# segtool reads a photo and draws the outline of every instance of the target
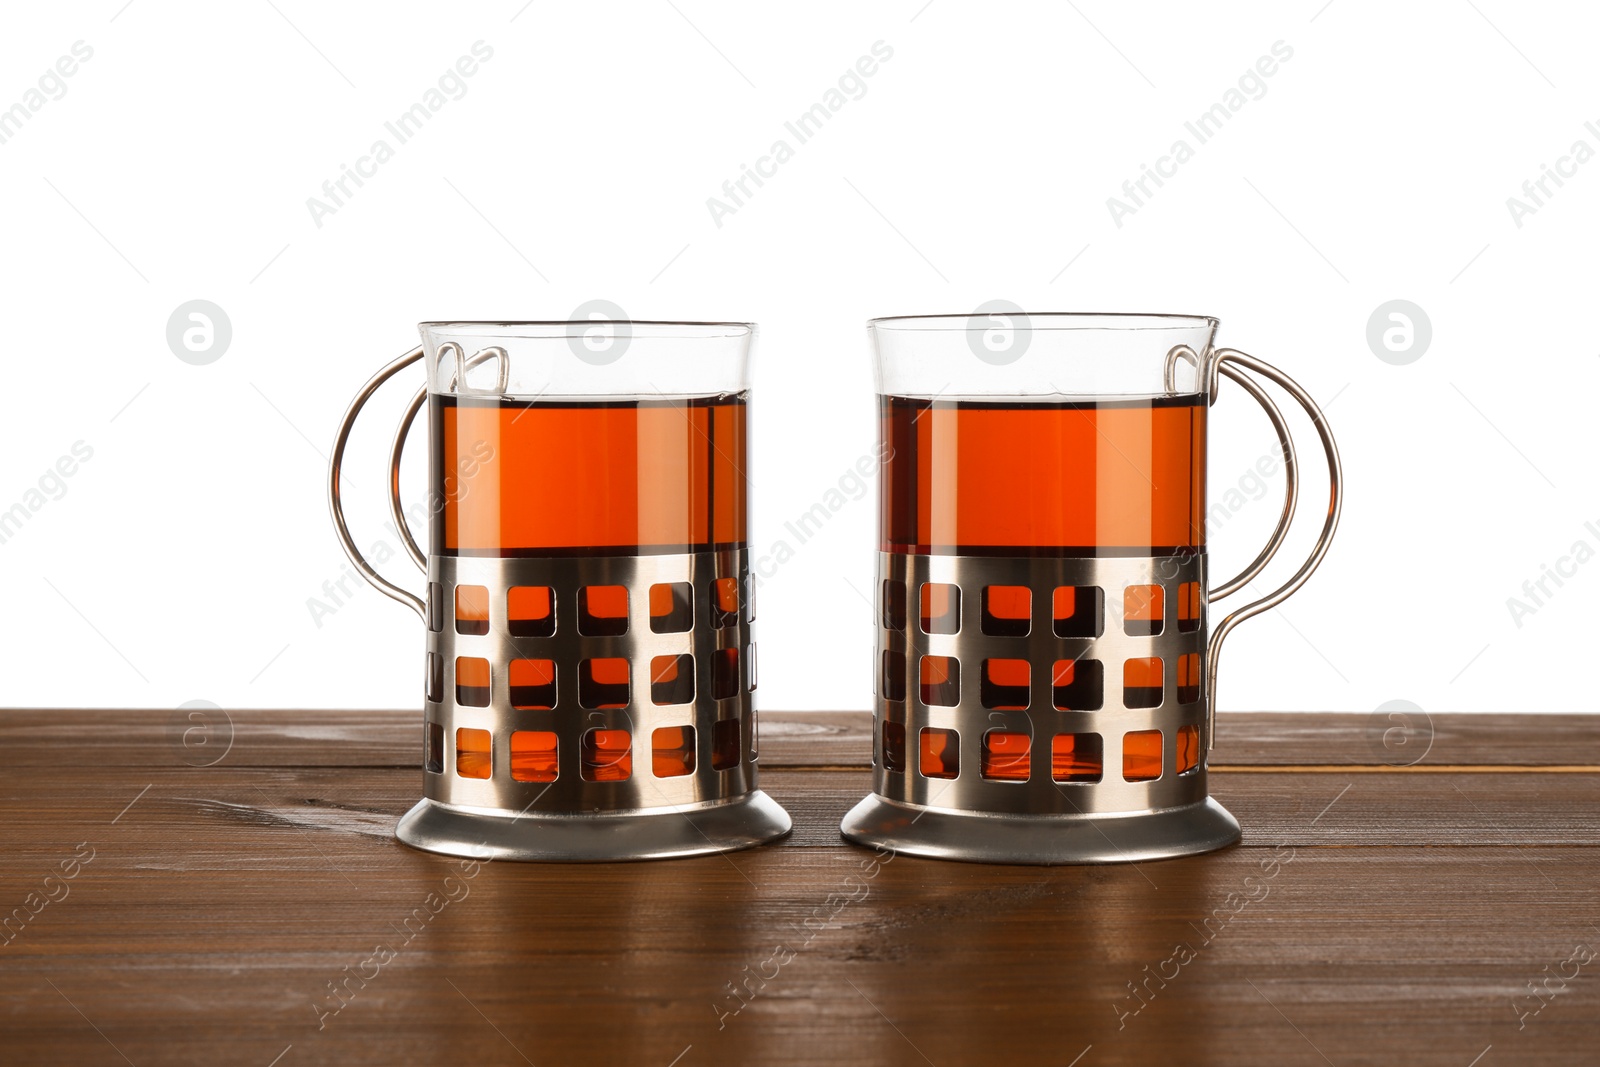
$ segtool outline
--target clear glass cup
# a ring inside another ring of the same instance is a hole
[[[874,793],[845,818],[844,832],[852,841],[933,856],[1013,862],[1098,862],[1205,851],[1237,840],[1238,824],[1206,793],[1204,752],[1210,747],[1218,651],[1231,627],[1293,594],[1319,563],[1337,524],[1342,494],[1337,449],[1314,400],[1283,373],[1237,350],[1214,348],[1217,319],[1195,315],[993,313],[878,318],[870,323],[879,387],[881,453]],[[1287,491],[1278,526],[1260,554],[1238,577],[1212,584],[1206,568],[1206,433],[1222,376],[1262,403],[1284,448]],[[1276,382],[1309,412],[1326,451],[1331,487],[1327,519],[1314,552],[1285,584],[1210,627],[1207,605],[1243,587],[1266,567],[1287,534],[1299,495],[1293,440],[1276,405],[1245,370]]]
[[[746,503],[748,361],[755,330],[751,324],[599,320],[567,322],[433,322],[420,325],[423,344],[379,372],[359,391],[339,430],[330,466],[329,495],[339,541],[369,582],[418,613],[426,627],[423,752],[425,797],[399,822],[397,836],[416,847],[449,854],[547,860],[606,860],[678,856],[746,847],[788,832],[789,817],[756,786],[755,682]],[[426,595],[420,597],[380,575],[358,551],[343,519],[340,473],[346,441],[363,405],[386,380],[420,360],[428,376],[405,410],[390,449],[389,504],[409,555],[426,576]],[[426,501],[407,511],[398,491],[400,462],[410,428],[427,405],[429,485]],[[425,553],[407,521],[412,515],[427,532]]]

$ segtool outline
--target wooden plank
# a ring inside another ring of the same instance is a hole
[[[1600,773],[1583,768],[1598,721],[1581,717],[1436,716],[1432,751],[1416,768],[1398,771],[1367,716],[1223,716],[1219,748],[1212,790],[1245,824],[1244,846],[1203,857],[1119,867],[1037,869],[878,859],[838,838],[837,819],[868,790],[866,715],[765,715],[763,784],[797,820],[790,842],[749,852],[680,862],[586,867],[458,863],[398,846],[391,826],[420,793],[412,712],[238,712],[197,722],[167,711],[0,713],[8,770],[0,789],[0,1036],[12,1062],[267,1063],[546,1062],[886,1064],[1201,1062],[1387,1064],[1589,1063],[1600,1032],[1600,994],[1584,981],[1600,963]],[[1445,762],[1498,764],[1493,774],[1448,768]]]
[[[9,765],[55,765],[64,743],[95,766],[181,766],[203,764],[219,758],[232,766],[416,766],[420,758],[420,712],[411,711],[230,710],[193,713],[167,710],[0,709],[0,741]],[[1416,721],[1412,732],[1384,716],[1343,713],[1222,713],[1213,764],[1252,766],[1337,765],[1393,766],[1418,760],[1418,766],[1487,765],[1600,765],[1600,716],[1539,714],[1438,714]],[[864,712],[771,712],[761,713],[763,760],[769,767],[866,766],[871,756],[870,715]]]
[[[1221,712],[1212,763],[1262,766],[1323,764],[1448,766],[1455,765],[1600,765],[1600,716],[1579,714],[1505,713],[1436,713],[1398,718],[1388,713],[1343,713]]]
[[[800,824],[794,842],[729,856],[665,863],[587,866],[488,864],[469,870],[393,843],[387,828],[417,790],[412,771],[332,768],[290,770],[218,768],[17,769],[4,779],[0,845],[0,900],[12,908],[59,883],[69,891],[18,927],[0,953],[0,1026],[11,1062],[120,1062],[111,1046],[135,1063],[268,1063],[290,1044],[290,1063],[583,1062],[825,1064],[1061,1063],[1137,1063],[1184,1059],[1235,1064],[1468,1064],[1491,1044],[1493,1063],[1590,1063],[1600,1034],[1600,991],[1580,979],[1544,1002],[1525,992],[1583,946],[1600,947],[1600,851],[1591,847],[1600,794],[1591,775],[1367,775],[1349,787],[1334,774],[1218,774],[1217,791],[1249,827],[1248,848],[1134,867],[1014,868],[874,858],[836,838],[837,816],[868,783],[864,772],[770,771],[765,783]],[[86,840],[94,857],[64,881],[58,865]],[[341,1007],[328,985],[349,982]]]
[[[110,768],[63,788],[55,770],[14,767],[0,785],[0,801],[11,818],[0,822],[0,871],[35,866],[80,840],[96,840],[105,826],[134,826],[137,846],[173,869],[202,868],[253,870],[282,858],[258,851],[261,841],[298,838],[309,850],[295,861],[332,872],[376,842],[388,848],[395,820],[421,795],[419,771],[363,768],[253,769]],[[1249,846],[1600,846],[1600,774],[1357,774],[1215,773],[1211,792],[1240,819]],[[839,847],[838,820],[872,787],[869,771],[768,770],[761,785],[789,810],[797,827],[784,848]],[[348,847],[357,850],[348,861],[340,858]],[[128,815],[110,823],[131,802]]]
[[[0,709],[0,743],[11,766],[59,766],[68,748],[74,760],[92,766],[202,767],[223,763],[236,767],[332,766],[421,767],[421,711],[230,709]]]

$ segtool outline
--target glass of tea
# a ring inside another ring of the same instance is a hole
[[[750,324],[595,320],[570,322],[433,322],[421,324],[422,345],[384,368],[360,390],[340,426],[330,468],[330,500],[341,545],[368,581],[417,612],[426,626],[422,748],[424,798],[398,822],[398,839],[418,848],[455,855],[532,860],[622,860],[692,855],[751,846],[788,833],[791,820],[757,785],[753,617],[747,537],[747,365],[755,328]],[[343,516],[340,473],[346,442],[362,406],[386,380],[420,360],[428,376],[407,407],[390,450],[388,503],[407,551],[426,578],[421,597],[382,577],[358,550]],[[429,494],[408,509],[400,497],[399,466],[408,431],[427,405]],[[425,553],[412,528],[426,532]]]
[[[1325,421],[1311,396],[1281,372],[1237,350],[1213,348],[1217,319],[1175,315],[1003,313],[885,318],[868,324],[876,353],[881,450],[874,720],[874,792],[844,818],[842,833],[854,842],[940,858],[1022,864],[1133,861],[1212,850],[1239,839],[1237,820],[1208,795],[1206,759],[1214,713],[1217,656],[1224,636],[1239,622],[1280,602],[1302,585],[1327,550],[1341,507],[1339,458]],[[1206,548],[1206,430],[1221,376],[1261,402],[1277,432],[1287,474],[1284,508],[1269,543],[1243,573],[1220,584],[1209,577]],[[1286,537],[1298,497],[1299,467],[1283,415],[1251,373],[1277,384],[1309,413],[1327,454],[1331,495],[1323,530],[1311,557],[1279,588],[1211,625],[1208,605],[1260,575]]]

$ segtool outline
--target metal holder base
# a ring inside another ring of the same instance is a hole
[[[1207,794],[1207,768],[1199,737],[1209,717],[1200,665],[1206,651],[1206,555],[1200,550],[1165,556],[1028,557],[880,554],[879,692],[875,707],[874,790],[842,822],[843,836],[854,842],[925,857],[990,863],[1049,864],[1132,862],[1212,851],[1239,840],[1239,823]],[[1025,606],[1019,616],[993,616],[985,605],[997,587]],[[935,619],[926,607],[928,586],[942,586],[947,613]],[[1057,618],[1055,592],[1067,586],[1074,591],[1072,615]],[[1129,603],[1162,605],[1144,618],[1130,615]],[[996,663],[1013,669],[1004,683],[986,677]],[[943,672],[928,677],[930,660]],[[996,733],[1004,747],[989,749]]]
[[[691,857],[751,848],[786,836],[793,826],[787,812],[761,790],[755,790],[728,800],[643,811],[565,814],[532,813],[521,815],[499,811],[457,808],[424,798],[400,819],[395,835],[403,843],[425,851],[470,858],[557,862],[604,862]]]
[[[1214,799],[1169,809],[1129,814],[1038,815],[965,812],[892,801],[873,794],[859,803],[842,821],[841,834],[855,844],[928,858],[999,864],[1050,865],[1137,862],[1210,852],[1238,842],[1242,834],[1237,820]]]
[[[751,699],[756,680],[747,551],[733,548],[691,553],[581,557],[430,557],[428,567],[424,798],[398,823],[398,840],[420,849],[465,857],[558,862],[602,862],[690,856],[749,848],[789,833],[791,819],[757,787],[757,727]],[[602,590],[611,595],[608,615],[588,613],[589,596]],[[534,593],[513,618],[514,590]],[[461,614],[466,594],[478,603],[476,616]]]

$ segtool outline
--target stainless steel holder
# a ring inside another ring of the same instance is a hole
[[[1212,851],[1240,840],[1240,825],[1207,791],[1207,757],[1213,738],[1218,653],[1224,638],[1238,623],[1279,603],[1304,583],[1326,553],[1342,507],[1342,474],[1336,446],[1317,405],[1304,390],[1274,367],[1227,348],[1205,359],[1206,393],[1214,403],[1219,373],[1236,382],[1261,403],[1278,434],[1287,472],[1284,508],[1269,544],[1238,576],[1214,588],[1208,583],[1205,551],[1164,556],[1026,557],[880,554],[873,755],[874,791],[843,818],[841,833],[855,843],[933,858],[1023,864],[1132,862]],[[1295,512],[1299,483],[1295,449],[1280,412],[1259,386],[1228,363],[1258,372],[1283,387],[1310,415],[1326,451],[1330,480],[1329,508],[1318,542],[1306,562],[1281,587],[1227,615],[1212,631],[1207,605],[1247,585],[1264,569],[1282,543]],[[1158,586],[1163,605],[1159,624],[1119,611],[1129,586]],[[1028,618],[998,619],[985,608],[992,587],[1029,590]],[[1131,734],[1149,745],[1152,730],[1160,735],[1160,767],[1155,776],[1123,762]],[[1027,688],[1004,691],[989,679],[991,661],[1027,662]],[[1159,694],[1124,684],[1129,661],[1161,661]],[[953,606],[947,619],[925,626],[920,617],[922,588],[931,582]],[[1059,739],[1070,739],[1074,753],[1098,753],[1099,775],[1089,774],[1084,756],[1058,775],[1053,757]],[[1057,623],[1053,597],[1062,587],[1072,587],[1078,611],[1066,627]],[[930,775],[920,759],[924,730],[945,747]],[[996,730],[1009,743],[1011,756],[985,762],[985,749]],[[1176,360],[1203,361],[1185,345],[1168,354],[1169,389]],[[923,657],[937,657],[936,685],[924,686]],[[1071,686],[1056,687],[1065,663],[1072,663]],[[1197,608],[1185,619],[1178,606],[1186,599]]]
[[[357,395],[339,428],[330,466],[330,502],[336,531],[348,556],[370,583],[418,613],[427,627],[423,729],[424,797],[398,822],[397,838],[422,850],[480,858],[558,861],[607,861],[692,856],[750,847],[781,837],[792,828],[788,814],[757,786],[757,730],[751,695],[756,682],[748,559],[746,549],[622,556],[582,555],[539,557],[424,556],[407,528],[398,497],[398,470],[404,436],[421,403],[411,402],[391,450],[390,504],[413,560],[427,571],[426,600],[382,578],[363,557],[348,533],[340,498],[340,470],[349,433],[364,403],[384,381],[422,357],[420,347],[381,370]],[[534,620],[513,614],[511,590],[534,589],[549,612]],[[590,613],[587,597],[602,589],[615,601],[619,586],[626,598],[625,612]],[[658,730],[673,738],[676,758],[660,775],[653,763]],[[503,390],[505,356],[495,348],[466,359],[456,349],[458,389],[468,366],[499,357]],[[652,589],[670,586],[671,614],[652,614]]]

